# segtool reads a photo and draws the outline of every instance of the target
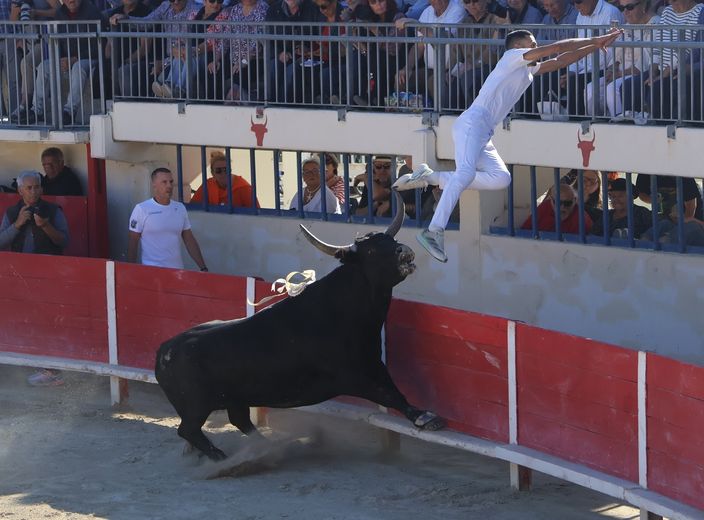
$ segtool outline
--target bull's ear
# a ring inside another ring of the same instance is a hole
[[[300,229],[307,240],[319,250],[328,255],[340,258],[346,253],[350,251],[354,251],[356,247],[353,243],[345,246],[338,246],[326,243],[314,236],[306,227],[301,224],[299,224]]]

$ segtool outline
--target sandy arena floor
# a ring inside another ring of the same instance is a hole
[[[379,430],[362,424],[293,411],[273,412],[270,434],[308,435],[316,426],[324,433],[322,444],[296,446],[268,461],[268,466],[254,465],[246,475],[208,480],[203,478],[212,468],[211,463],[194,455],[182,455],[183,441],[176,435],[177,418],[156,385],[131,383],[129,407],[117,412],[109,407],[109,379],[65,372],[66,386],[50,388],[30,388],[24,382],[31,369],[0,366],[0,519],[112,519],[116,520],[167,519],[286,519],[387,520],[412,518],[520,520],[638,518],[638,511],[602,495],[536,473],[533,492],[514,493],[508,485],[508,464],[403,437],[401,453],[382,455]],[[212,415],[207,427],[214,442],[229,454],[246,450],[247,442],[219,413]]]

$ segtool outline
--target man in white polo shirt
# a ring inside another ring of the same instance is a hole
[[[562,68],[599,49],[604,49],[622,34],[622,30],[615,28],[603,36],[562,40],[539,48],[533,34],[525,30],[516,30],[507,35],[505,45],[507,49],[485,81],[478,95],[470,107],[458,117],[453,126],[456,171],[452,172],[434,172],[423,163],[412,173],[401,176],[392,186],[399,190],[424,188],[430,185],[439,185],[443,192],[429,227],[417,236],[419,242],[433,257],[442,262],[447,262],[447,257],[444,251],[444,230],[462,191],[466,189],[489,190],[503,189],[511,182],[510,174],[491,141],[494,129],[506,116],[533,81],[533,75],[548,73]],[[538,61],[556,54],[555,58],[544,61]]]
[[[180,246],[181,239],[189,254],[202,272],[207,270],[200,248],[192,232],[186,208],[182,203],[171,200],[174,182],[172,172],[166,168],[156,168],[151,175],[151,185],[153,197],[136,205],[130,217],[127,261],[136,263],[138,248],[141,243],[141,263],[146,265],[184,269]]]

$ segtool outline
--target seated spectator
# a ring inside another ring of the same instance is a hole
[[[146,89],[141,87],[145,87],[146,82],[142,81],[142,85],[139,84],[139,79],[147,67],[148,45],[139,38],[116,38],[107,40],[106,55],[114,65],[115,76],[113,82],[116,94],[127,97],[146,95]],[[121,4],[107,11],[105,15],[110,22],[110,32],[129,32],[135,28],[127,24],[120,24],[117,15],[122,14],[126,16],[144,17],[150,13],[151,9],[141,0],[123,0]]]
[[[481,27],[486,25],[508,24],[507,18],[501,18],[488,11],[489,0],[467,0],[462,3],[467,14],[461,23],[472,27],[460,29],[459,36],[468,43],[451,46],[450,68],[450,107],[465,107],[471,104],[478,92],[484,80],[498,60],[497,48],[475,43],[475,39],[500,39],[499,29]]]
[[[510,23],[515,24],[542,24],[543,16],[539,10],[528,2],[528,0],[508,0],[508,11],[510,19]]]
[[[228,173],[227,162],[225,154],[219,151],[215,151],[211,153],[210,160],[211,177],[207,181],[208,205],[228,205]],[[243,177],[232,174],[230,175],[231,181],[232,203],[232,207],[252,207],[252,187]],[[191,202],[197,203],[203,201],[203,186],[200,186],[191,199]],[[257,200],[257,208],[259,204]]]
[[[385,97],[389,96],[394,90],[390,80],[396,70],[404,66],[406,57],[402,45],[386,42],[364,42],[355,44],[354,63],[359,64],[358,77],[360,81],[353,81],[353,87],[358,91],[353,97],[354,103],[362,106],[371,105],[383,105]],[[391,24],[405,17],[398,9],[395,0],[369,0],[368,5],[364,3],[358,3],[352,14],[352,20],[376,24]],[[404,31],[398,29],[394,26],[386,27],[377,25],[358,28],[358,35],[363,36],[394,37],[404,35]]]
[[[425,189],[421,191],[420,207],[421,211],[420,220],[427,220],[432,216],[432,212],[428,212],[435,209],[441,191],[438,187],[437,191]],[[407,190],[399,192],[404,202],[405,209],[407,216],[414,219],[418,217],[416,209],[416,190]],[[412,161],[412,156],[404,156],[404,164],[398,169],[397,178],[413,172]],[[455,209],[459,211],[459,203]],[[438,194],[437,200],[433,197]]]
[[[41,155],[42,166],[45,174],[41,180],[44,195],[79,196],[83,196],[84,193],[79,179],[75,172],[69,167],[65,165],[63,152],[59,148],[51,147],[44,150]]]
[[[624,81],[631,77],[639,76],[651,68],[651,48],[614,48],[614,61],[613,66],[607,68],[604,75],[599,78],[599,99],[593,99],[594,81],[590,82],[586,88],[586,102],[588,108],[594,104],[598,108],[597,113],[604,113],[613,117],[620,116],[623,112],[622,102]],[[659,18],[651,9],[651,0],[619,0],[618,8],[624,13],[626,24],[651,25],[658,23]],[[630,29],[626,26],[624,30],[623,40],[629,42],[652,41],[653,30],[644,29]]]
[[[679,243],[679,234],[678,223],[679,217],[677,206],[664,206],[663,217],[658,222],[656,228],[651,228],[643,233],[642,238],[651,241],[656,240],[662,243],[668,243],[675,244]],[[683,227],[683,241],[685,245],[700,246],[704,246],[704,221],[698,219],[690,216],[685,216]],[[654,234],[653,229],[656,230]]]
[[[683,178],[682,181],[684,202],[683,200],[684,215],[686,219],[693,218],[704,220],[704,212],[702,206],[702,196],[694,178]],[[675,205],[677,196],[676,189],[676,177],[661,175],[657,175],[656,179],[658,206],[658,210],[661,215],[668,215],[669,211],[664,212],[664,210]],[[651,204],[652,200],[650,175],[638,174],[636,184],[639,194],[639,198],[646,203]]]
[[[616,238],[628,238],[628,206],[634,202],[627,199],[627,179],[619,178],[609,182],[608,194],[611,208],[608,212],[609,216],[609,228],[608,232],[609,236]],[[633,205],[633,235],[635,239],[640,239],[643,233],[652,226],[652,216],[650,210],[638,205]],[[593,223],[592,234],[600,236],[603,236],[603,219],[596,219]],[[638,198],[638,188],[632,185],[632,198]]]
[[[77,124],[76,118],[83,119],[92,112],[92,107],[83,107],[83,97],[86,86],[98,64],[98,54],[101,50],[98,38],[86,38],[70,37],[57,40],[59,45],[59,68],[61,75],[62,86],[67,84],[68,88],[61,88],[61,94],[66,94],[66,101],[63,107],[62,123],[67,126]],[[56,27],[59,34],[74,34],[94,31],[98,23],[103,30],[107,30],[107,20],[90,0],[66,0],[56,12],[55,18],[56,22],[70,22],[81,21],[94,23],[59,23]],[[51,105],[49,83],[54,73],[54,63],[47,58],[37,66],[32,112],[29,118],[31,123],[38,121],[51,124],[48,119]]]
[[[559,215],[561,222],[561,233],[579,233],[579,215],[580,207],[577,201],[577,194],[573,188],[567,184],[560,183],[559,187],[560,201],[560,206]],[[553,186],[549,189],[545,199],[537,206],[537,228],[541,231],[556,231],[555,212],[555,187]],[[585,233],[590,233],[592,226],[592,221],[587,212],[584,212]],[[532,229],[532,218],[529,216],[522,225],[520,229]]]
[[[543,0],[543,7],[547,12],[541,22],[548,27],[538,32],[539,39],[550,40],[560,40],[578,37],[575,29],[571,28],[564,28],[558,27],[564,25],[575,25],[578,14],[573,4],[568,0]]]
[[[207,66],[210,74],[216,75],[220,67],[224,68],[225,81],[231,85],[224,99],[231,100],[249,99],[252,91],[258,96],[257,69],[255,62],[257,58],[257,40],[238,37],[226,39],[215,39],[213,44],[214,50],[214,60]],[[243,33],[255,34],[264,32],[262,27],[255,22],[264,22],[267,14],[268,4],[265,0],[243,0],[236,3],[230,8],[221,12],[215,20],[219,22],[231,22],[227,24],[214,24],[214,33]],[[223,55],[229,55],[229,63],[224,62]],[[248,22],[248,25],[237,25],[233,22]]]
[[[0,249],[26,253],[62,255],[69,239],[68,224],[60,206],[42,200],[41,175],[35,171],[21,172],[17,180],[19,193],[21,198],[17,204],[8,208],[0,225]],[[55,386],[63,384],[63,379],[58,371],[46,369],[42,369],[28,377],[28,384],[35,386]]]
[[[411,91],[426,98],[426,94],[434,98],[438,93],[434,93],[434,73],[442,74],[442,68],[440,65],[436,71],[435,61],[435,52],[431,44],[417,42],[409,48],[405,62],[405,66],[399,69],[395,78],[396,92]],[[432,0],[429,6],[422,13],[418,21],[424,24],[459,24],[465,16],[465,9],[455,0]],[[455,35],[456,31],[443,29],[438,32],[432,28],[419,28],[417,36],[426,37]],[[402,18],[396,21],[397,28],[401,29],[405,28],[406,24],[416,20],[408,18]]]
[[[678,81],[687,76],[690,66],[690,51],[686,50],[685,54],[688,58],[685,63],[679,63],[677,48],[654,48],[652,55],[652,66],[641,74],[628,78],[624,85],[624,110],[635,113],[640,112],[641,118],[647,120],[648,117],[669,119],[677,117],[678,99],[676,95]],[[655,42],[693,41],[698,39],[697,31],[677,28],[667,28],[668,26],[695,25],[700,22],[703,6],[694,0],[674,0],[663,10],[657,26],[663,28],[654,31]]]
[[[591,218],[593,222],[602,219],[601,181],[601,172],[597,170],[583,170],[583,206],[585,211]],[[578,194],[578,178],[577,177],[571,185]]]
[[[392,161],[390,156],[374,156],[372,163],[372,193],[373,215],[380,217],[392,217],[391,196],[392,172]],[[368,176],[366,172],[356,176],[353,181],[353,186],[360,184],[364,184],[355,214],[359,216],[364,216],[368,214],[369,194],[367,183]]]
[[[345,203],[345,185],[344,178],[338,174],[339,161],[336,155],[331,153],[325,153],[326,168],[325,171],[327,187],[334,193],[342,208]]]
[[[199,99],[222,99],[225,80],[224,75],[209,72],[213,68],[210,64],[215,62],[215,40],[202,38],[195,41],[195,53],[197,58],[196,77]],[[189,19],[196,21],[214,21],[220,16],[226,17],[229,8],[223,9],[223,0],[205,0],[202,7],[198,11],[194,11]],[[203,34],[215,32],[221,26],[217,24],[194,24],[191,28],[192,32]],[[223,63],[229,62],[229,55],[227,51],[223,57]]]
[[[303,192],[300,196],[304,212],[322,212],[322,193],[325,193],[326,213],[342,214],[339,202],[332,190],[325,185],[321,191],[321,178],[320,159],[316,154],[302,161],[301,168],[301,173],[304,186]],[[299,209],[299,193],[297,192],[291,201],[289,209],[294,210]]]

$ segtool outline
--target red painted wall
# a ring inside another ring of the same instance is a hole
[[[422,408],[430,409],[447,419],[451,428],[458,431],[501,442],[508,442],[508,420],[507,347],[506,320],[435,306],[393,299],[386,326],[387,363],[395,382],[412,403]]]
[[[647,399],[648,471],[648,487],[658,492],[704,510],[704,440],[702,436],[704,421],[704,369],[655,355],[649,354],[647,358]]]
[[[69,257],[2,252],[0,256],[0,337],[0,350],[4,351],[103,362],[107,362],[107,337],[105,271],[105,262],[101,260]]]
[[[119,357],[120,364],[133,367],[153,369],[156,351],[163,341],[197,324],[218,319],[225,320],[244,317],[246,313],[246,279],[208,273],[168,269],[116,262],[116,298]]]
[[[637,422],[637,352],[585,339],[518,324],[516,330],[516,358],[518,425],[518,443],[632,481],[638,481]]]

